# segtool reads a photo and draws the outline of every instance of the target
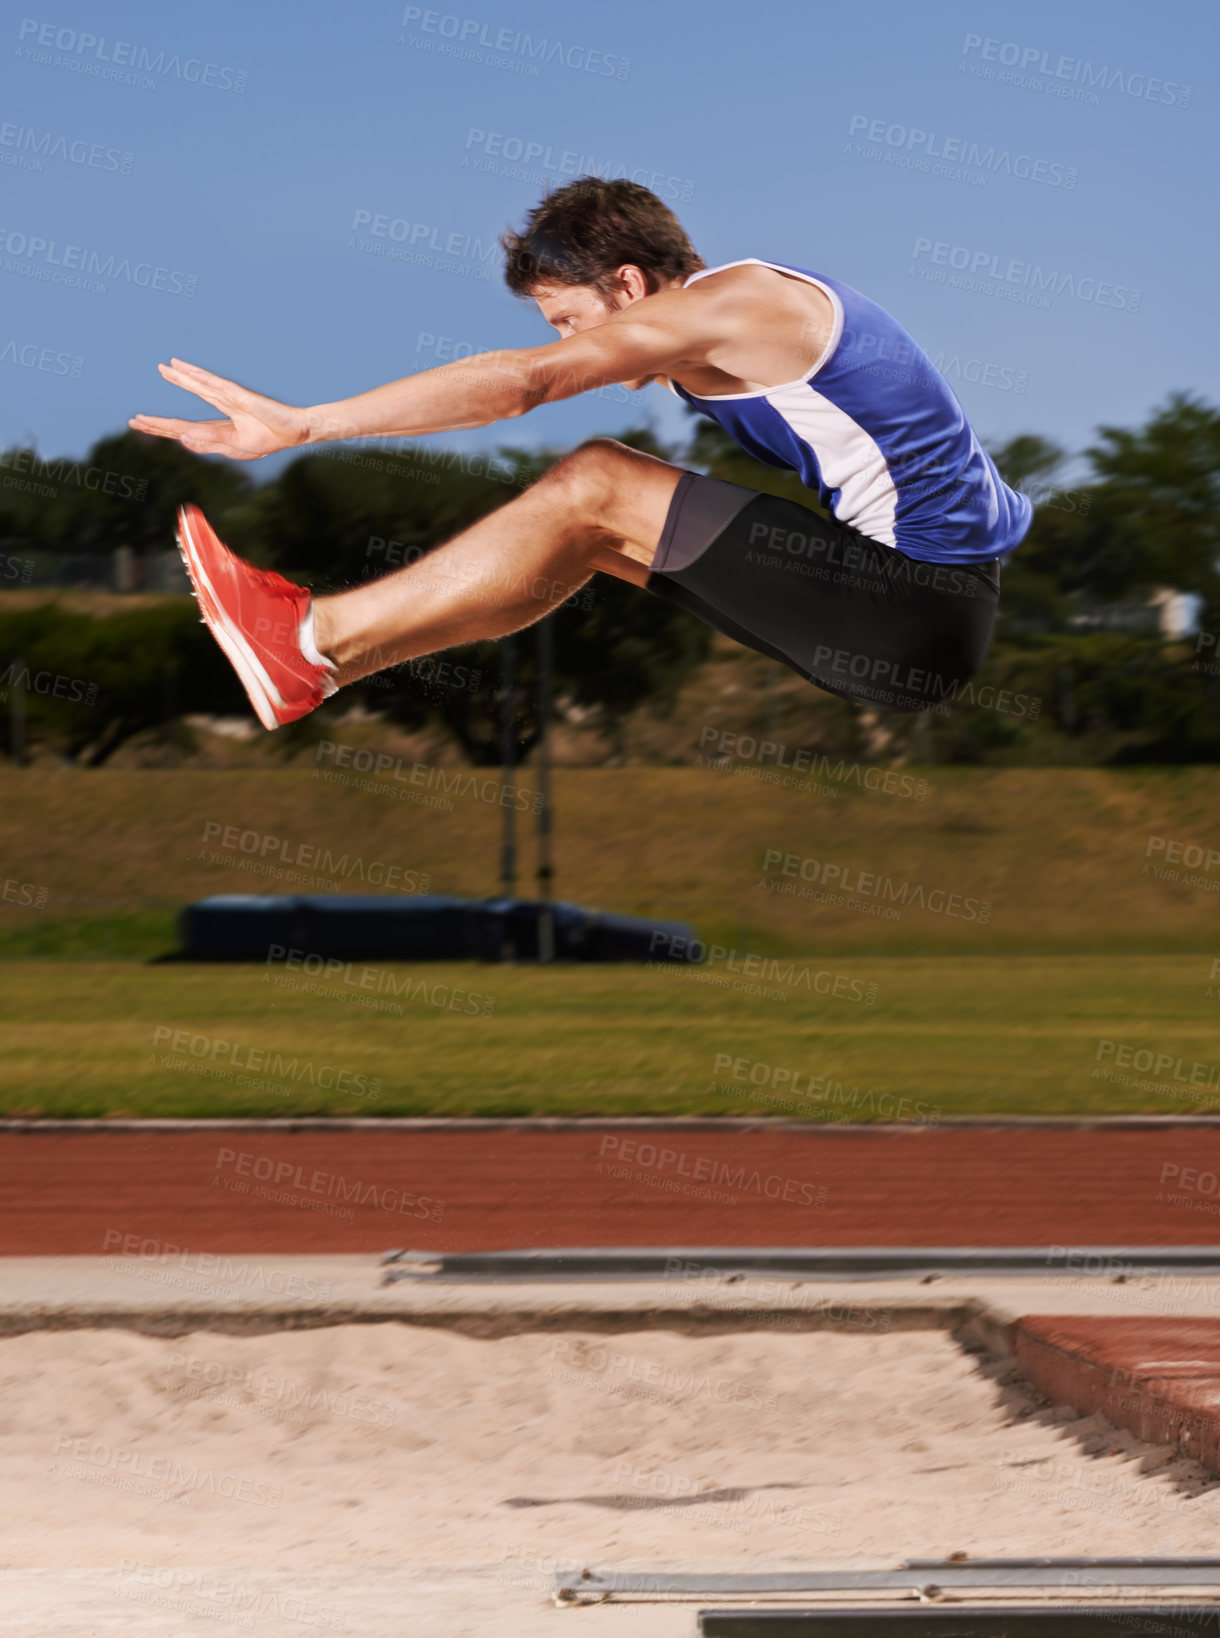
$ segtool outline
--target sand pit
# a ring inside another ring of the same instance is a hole
[[[3,1567],[87,1568],[123,1563],[396,1568],[408,1563],[556,1566],[649,1558],[888,1563],[908,1554],[1210,1553],[1220,1525],[1220,1484],[1096,1420],[1029,1408],[998,1366],[963,1352],[945,1333],[682,1336],[648,1331],[622,1335],[526,1334],[485,1342],[439,1330],[383,1323],[241,1338],[202,1332],[169,1341],[118,1330],[27,1334],[0,1342],[0,1507],[6,1520]]]

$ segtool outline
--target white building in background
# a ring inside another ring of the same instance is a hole
[[[1193,635],[1197,629],[1198,615],[1203,601],[1197,594],[1180,592],[1170,588],[1158,588],[1151,597],[1150,604],[1158,610],[1158,626],[1162,635],[1169,639],[1177,639]]]
[[[1109,630],[1126,632],[1135,635],[1159,635],[1170,641],[1192,635],[1196,631],[1201,599],[1195,594],[1161,586],[1146,599],[1104,603],[1084,604],[1070,619],[1070,624],[1079,631]]]

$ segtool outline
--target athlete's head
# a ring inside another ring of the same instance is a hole
[[[645,296],[680,283],[705,266],[674,214],[653,192],[629,180],[582,177],[549,194],[529,213],[523,232],[509,230],[500,241],[507,254],[505,280],[513,294],[534,299],[547,322],[564,337],[604,322],[609,316]]]

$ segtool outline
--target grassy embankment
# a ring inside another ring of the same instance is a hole
[[[730,971],[727,958],[680,973],[633,969],[393,968],[372,994],[397,1012],[358,1006],[359,987],[336,983],[330,995],[280,987],[260,968],[146,964],[173,948],[174,907],[213,892],[291,890],[291,884],[219,861],[225,825],[275,838],[282,854],[309,844],[348,859],[342,886],[363,891],[354,859],[430,875],[430,890],[482,896],[496,891],[498,806],[476,794],[451,793],[440,808],[413,805],[401,780],[372,791],[314,781],[311,762],[277,771],[22,770],[0,775],[0,877],[47,889],[43,910],[0,902],[0,1072],[6,1108],[64,1114],[674,1112],[884,1115],[898,1098],[947,1112],[1187,1111],[1206,1106],[1205,1092],[1185,1079],[1193,1063],[1220,1065],[1220,980],[1210,975],[1220,944],[1216,869],[1191,884],[1145,873],[1150,838],[1216,847],[1220,773],[1209,770],[926,770],[926,799],[859,788],[853,773],[820,777],[816,790],[781,789],[737,772],[708,769],[561,769],[556,779],[559,895],[607,909],[688,919],[706,940],[778,963],[763,972]],[[770,852],[890,879],[840,905],[779,893],[763,883],[801,880],[763,867]],[[1155,1088],[1093,1078],[1103,1039],[1168,1054],[1182,1069],[1161,1070]],[[725,1056],[800,1074],[752,1089],[716,1062]],[[437,983],[491,999],[489,1017],[437,1005]],[[906,883],[911,889],[896,921],[873,912]],[[958,896],[957,914],[911,900]],[[195,1037],[195,1050],[173,1051],[176,1030]],[[524,865],[531,864],[527,816],[522,816]]]

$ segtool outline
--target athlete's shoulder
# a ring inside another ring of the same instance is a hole
[[[681,292],[686,297],[701,300],[741,319],[753,322],[761,313],[773,321],[783,322],[786,317],[805,323],[810,312],[830,314],[835,302],[833,288],[817,274],[783,264],[752,258],[699,271],[688,279]]]
[[[720,264],[698,270],[688,278],[684,287],[688,292],[705,294],[729,288],[741,288],[774,289],[777,276],[803,274],[807,277],[821,277],[779,262],[750,257]]]

